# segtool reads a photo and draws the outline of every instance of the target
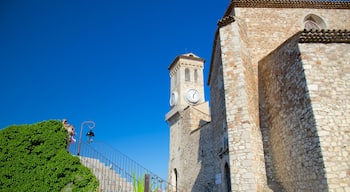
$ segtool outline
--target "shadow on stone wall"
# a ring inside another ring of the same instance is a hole
[[[327,179],[325,173],[324,167],[325,167],[312,105],[309,93],[308,85],[304,71],[304,66],[298,45],[299,35],[297,34],[291,38],[259,62],[259,102],[260,124],[263,140],[266,171],[269,187],[274,191],[328,191]]]
[[[191,188],[191,192],[209,192],[213,191],[214,184],[214,180],[212,179],[214,174],[213,171],[213,167],[214,163],[213,161],[212,132],[210,125],[210,123],[204,120],[200,120],[200,125],[204,125],[198,130],[199,132],[199,142],[198,153],[197,151],[198,156],[197,163],[201,164],[201,168],[196,179],[192,189]]]

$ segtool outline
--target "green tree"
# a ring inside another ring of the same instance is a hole
[[[79,158],[73,156],[65,150],[68,142],[67,132],[63,127],[60,121],[51,120],[29,125],[14,125],[0,130],[0,191],[4,192],[23,191],[87,191],[96,191],[98,186],[98,182],[96,178],[89,169],[83,166],[80,162]]]

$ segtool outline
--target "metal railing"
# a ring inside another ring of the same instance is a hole
[[[165,180],[156,175],[116,149],[109,145],[104,143],[95,143],[92,145],[82,142],[80,148],[79,158],[84,165],[93,171],[100,183],[99,188],[100,192],[130,192],[139,191],[135,185],[138,182],[143,182],[142,186],[149,187],[149,192],[183,192],[184,190],[177,188],[177,189]],[[77,155],[78,149],[78,144],[74,143],[69,146],[69,152],[73,155]],[[146,176],[146,181],[149,181],[149,184],[144,182]]]

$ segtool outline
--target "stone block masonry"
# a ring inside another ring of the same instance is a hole
[[[259,0],[232,0],[222,19],[218,23],[215,35],[208,82],[210,87],[210,112],[211,120],[205,120],[205,126],[201,126],[205,118],[200,111],[200,103],[188,105],[185,101],[182,108],[167,116],[171,132],[169,179],[191,191],[235,191],[240,192],[293,191],[350,192],[350,110],[350,38],[349,34],[350,24],[350,2],[333,1]],[[186,82],[175,88],[188,88]],[[202,84],[195,87],[202,92]]]
[[[261,77],[259,86],[261,99],[260,108],[264,111],[261,121],[263,134],[268,178],[270,183],[278,182],[287,191],[344,191],[349,190],[350,178],[348,174],[350,167],[348,158],[350,142],[349,135],[349,101],[350,95],[349,78],[350,44],[299,44],[299,35],[296,35],[259,62],[259,77]]]
[[[340,43],[336,44],[317,44],[317,49],[314,44],[299,44],[299,49],[301,52],[301,58],[305,71],[306,80],[308,84],[310,97],[313,111],[317,127],[317,131],[320,142],[320,145],[323,158],[329,191],[350,191],[350,117],[350,43]]]

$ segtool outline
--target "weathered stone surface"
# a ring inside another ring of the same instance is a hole
[[[210,86],[210,111],[211,121],[202,128],[193,130],[193,127],[198,127],[198,119],[204,118],[195,106],[191,106],[169,119],[171,135],[177,138],[171,138],[170,163],[181,167],[183,177],[177,181],[191,191],[259,191],[335,191],[350,191],[350,183],[350,46],[349,39],[350,20],[350,2],[288,1],[280,0],[272,1],[258,0],[254,1],[234,0],[219,23],[215,36],[208,82]],[[180,134],[172,129],[173,124],[182,132]],[[311,26],[319,29],[305,30]],[[198,164],[197,159],[208,164]],[[202,148],[207,155],[202,157]],[[175,168],[170,166],[169,174]],[[202,184],[207,187],[197,189]]]
[[[270,149],[266,152],[271,153],[270,160],[273,171],[269,172],[275,174],[274,179],[281,183],[287,191],[299,190],[314,191],[321,191],[326,189],[341,190],[350,183],[350,178],[346,178],[346,169],[350,166],[348,156],[343,154],[348,154],[349,150],[344,147],[349,145],[350,141],[346,134],[349,124],[345,125],[335,122],[344,118],[343,114],[350,114],[348,110],[342,106],[342,103],[349,103],[350,88],[345,86],[345,82],[349,81],[349,75],[342,72],[344,67],[349,64],[350,56],[350,44],[317,44],[318,52],[315,52],[315,44],[298,44],[299,36],[295,37],[286,42],[271,54],[260,61],[261,83],[259,87],[262,91],[261,97],[264,101],[261,107],[267,111],[265,121],[267,131],[266,135]],[[338,55],[336,60],[333,60],[331,55]],[[282,104],[277,106],[278,102]]]

